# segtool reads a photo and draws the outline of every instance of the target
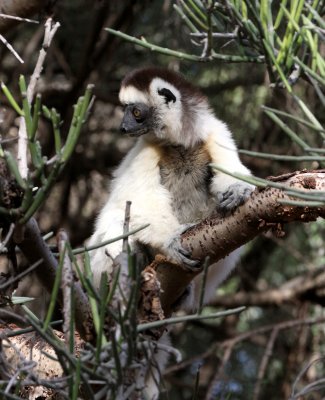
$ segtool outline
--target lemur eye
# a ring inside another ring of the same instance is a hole
[[[133,111],[132,111],[135,118],[140,118],[141,116],[141,112],[138,108],[134,108]]]

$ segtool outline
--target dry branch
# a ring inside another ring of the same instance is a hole
[[[224,218],[217,218],[206,220],[191,228],[182,235],[182,243],[185,248],[191,251],[192,257],[203,261],[208,255],[211,262],[216,262],[263,232],[272,229],[278,234],[283,235],[282,224],[296,221],[305,222],[315,221],[319,217],[325,218],[325,207],[307,207],[283,205],[279,201],[294,199],[281,190],[272,187],[268,187],[254,192],[245,204],[238,208],[230,215]],[[164,310],[167,315],[172,311],[173,305],[178,298],[180,293],[184,292],[188,284],[201,270],[190,272],[181,266],[169,263],[164,258],[158,257],[152,265],[157,271],[161,287],[161,300]],[[325,172],[323,171],[299,172],[292,174],[286,179],[280,177],[281,183],[285,183],[289,188],[301,189],[307,192],[325,191]]]
[[[325,287],[325,272],[323,267],[310,271],[309,271],[286,282],[278,288],[272,288],[267,290],[247,292],[242,291],[226,296],[217,296],[213,304],[215,306],[219,306],[227,308],[237,307],[244,304],[247,306],[278,306],[282,304],[294,303],[302,299],[310,299],[318,297],[318,292],[322,293]]]
[[[44,6],[44,0],[2,0],[0,3],[0,13],[3,14],[25,18],[29,17],[42,10]],[[15,19],[0,18],[0,33],[4,33],[12,27],[21,21],[13,20]]]
[[[24,231],[24,237],[21,243],[17,243],[17,244],[31,265],[40,260],[43,260],[41,265],[37,267],[36,272],[38,277],[46,289],[51,293],[55,279],[58,263],[48,246],[43,240],[36,221],[32,218],[26,223]],[[94,329],[92,321],[91,312],[88,299],[79,282],[74,282],[74,291],[76,311],[75,318],[76,326],[78,331],[83,338],[88,341],[92,340],[94,336]],[[60,290],[58,300],[62,306],[63,299],[62,292]]]
[[[53,22],[52,18],[48,18],[45,23],[45,29],[43,43],[41,48],[39,54],[34,70],[29,82],[26,95],[28,103],[31,104],[35,93],[36,86],[41,74],[47,53],[49,47],[56,32],[60,25],[58,22],[56,23]],[[25,180],[28,176],[28,138],[25,117],[20,117],[20,124],[18,134],[18,145],[17,160],[20,173]]]

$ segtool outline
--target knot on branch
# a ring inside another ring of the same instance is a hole
[[[302,184],[303,188],[308,189],[316,189],[316,179],[314,177],[310,176],[302,176]]]

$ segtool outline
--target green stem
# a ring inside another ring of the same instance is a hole
[[[43,327],[43,330],[45,333],[50,324],[54,310],[55,307],[57,302],[57,298],[60,286],[63,265],[65,252],[67,252],[65,248],[61,255],[60,253],[60,258],[54,282],[47,313],[46,316]]]
[[[302,148],[305,150],[309,150],[310,146],[304,141],[286,124],[272,112],[265,110],[265,112],[281,129],[296,143]]]
[[[23,189],[26,189],[26,182],[22,177],[19,171],[19,169],[17,163],[15,159],[9,151],[4,151],[4,156],[10,171],[12,173],[20,187]]]
[[[161,47],[150,43],[143,39],[138,39],[132,36],[126,34],[122,32],[109,28],[105,28],[105,30],[112,34],[132,43],[136,44],[149,49],[154,52],[171,56],[184,60],[200,62],[206,62],[209,60],[207,58],[203,58],[200,56],[187,54],[179,51],[175,51],[170,49]],[[212,52],[212,59],[219,60],[227,62],[249,62],[260,63],[264,62],[264,58],[259,56],[255,57],[245,56],[229,55],[225,55]]]
[[[146,224],[136,229],[130,230],[127,234],[123,234],[114,238],[104,241],[95,245],[82,247],[72,250],[72,253],[75,255],[91,251],[107,245],[109,244],[128,237],[148,227],[149,225],[150,224]]]
[[[294,57],[294,61],[304,70],[304,72],[309,74],[319,83],[324,86],[325,86],[325,79],[323,78],[318,74],[302,62],[298,57]]]
[[[239,150],[239,153],[242,154],[254,157],[268,159],[272,160],[285,161],[305,162],[306,161],[325,161],[325,156],[297,156],[281,155],[268,153],[264,153],[245,150]]]
[[[85,92],[85,95],[79,99],[73,115],[71,125],[68,134],[67,138],[66,143],[62,151],[62,163],[66,163],[74,150],[76,144],[81,132],[81,128],[84,122],[87,112],[88,107],[91,99],[93,87],[94,86],[89,84]]]
[[[3,92],[10,104],[14,109],[20,116],[24,116],[24,112],[20,107],[7,87],[2,81],[1,84],[1,88]]]
[[[27,98],[27,90],[26,83],[25,79],[23,75],[20,75],[19,80],[19,85],[22,97],[23,108],[24,112],[24,117],[26,125],[27,135],[28,133],[28,138],[31,139],[33,135],[33,123],[31,113],[31,106]]]
[[[30,140],[33,141],[35,137],[38,126],[40,112],[41,106],[41,95],[39,94],[37,94],[35,100],[34,108],[33,109],[32,128],[32,132]]]
[[[189,28],[192,32],[199,32],[199,31],[186,15],[185,15],[183,11],[180,7],[175,4],[174,3],[173,7],[177,13],[178,13],[181,18]]]
[[[185,11],[197,26],[198,26],[205,31],[208,31],[208,26],[197,16],[194,13],[190,8],[184,1],[185,0],[180,0],[180,3],[183,8]]]
[[[232,309],[205,315],[200,314],[200,315],[196,314],[178,317],[174,317],[163,320],[152,322],[137,325],[137,330],[139,333],[151,329],[158,328],[162,326],[174,324],[181,322],[195,321],[199,320],[210,319],[220,318],[226,316],[240,313],[247,308],[243,306],[244,307],[240,307]]]
[[[317,127],[313,124],[303,119],[288,113],[272,108],[262,105],[261,108],[266,111],[269,111],[275,114],[281,115],[289,118],[290,119],[302,124],[308,127],[309,128],[317,131],[321,131],[325,133],[325,129],[321,127],[322,128]]]
[[[311,190],[307,192],[305,189],[296,189],[285,184],[264,179],[255,176],[245,175],[244,174],[231,172],[224,168],[218,165],[214,164],[210,164],[212,168],[213,168],[219,171],[235,178],[252,184],[259,187],[265,188],[270,187],[282,190],[289,196],[294,196],[298,198],[309,199],[315,201],[325,201],[325,191],[315,190]]]

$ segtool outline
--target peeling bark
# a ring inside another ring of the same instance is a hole
[[[160,299],[160,293],[161,289],[159,279],[156,272],[154,265],[150,265],[145,268],[141,275],[140,298],[138,310],[138,322],[141,323],[153,322],[156,321],[163,320],[165,317],[162,305]],[[154,337],[159,338],[163,332],[165,327],[157,329],[153,329],[148,332],[147,333]]]

